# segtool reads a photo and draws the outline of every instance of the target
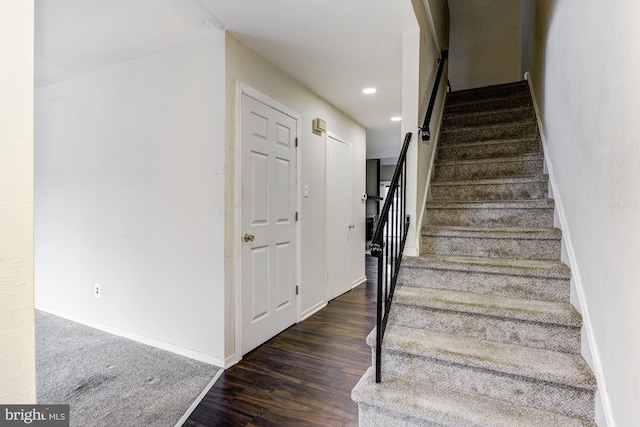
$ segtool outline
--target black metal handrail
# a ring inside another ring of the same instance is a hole
[[[427,112],[424,119],[423,126],[420,128],[421,132],[421,137],[422,141],[429,141],[431,136],[429,126],[431,119],[437,96],[441,78],[444,68],[444,64],[448,56],[448,50],[443,50],[441,56],[438,61],[439,64],[433,88],[428,106]]]
[[[376,382],[381,382],[381,347],[387,322],[400,265],[410,223],[410,216],[406,214],[406,161],[407,151],[411,141],[412,133],[407,133],[404,142],[387,195],[372,239],[371,254],[378,259],[377,309],[375,362],[376,368]]]
[[[382,344],[387,324],[407,236],[410,224],[410,217],[406,210],[406,192],[407,170],[406,159],[407,153],[413,134],[407,132],[388,192],[373,235],[371,247],[371,255],[378,258],[377,303],[375,365],[376,383],[381,382]],[[448,57],[448,51],[444,50],[438,62],[439,64],[424,123],[420,129],[423,142],[430,139],[429,125],[437,96],[445,62]]]

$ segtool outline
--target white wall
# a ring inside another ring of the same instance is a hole
[[[450,29],[450,70],[449,77],[454,91],[521,80],[520,33],[520,0],[449,0],[451,22]]]
[[[424,2],[414,0],[414,9],[420,27],[419,31],[405,33],[403,39],[403,78],[402,133],[413,132],[413,137],[407,156],[407,211],[411,218],[404,254],[408,256],[416,256],[420,254],[421,226],[428,189],[430,172],[434,157],[445,99],[446,85],[448,73],[445,66],[430,124],[431,141],[423,142],[417,129],[422,126],[432,91],[438,67],[438,59],[442,53],[434,41],[432,23],[447,33],[449,22],[433,22],[431,18],[438,16],[445,19],[447,15],[440,12],[436,14],[428,12]]]
[[[22,404],[35,403],[35,356],[33,294],[33,83],[34,1],[20,0],[3,1],[0,17],[0,116],[0,371],[0,404]]]
[[[302,197],[301,224],[302,257],[301,274],[301,312],[303,317],[326,305],[325,292],[325,200],[326,172],[326,134],[318,135],[312,132],[312,119],[319,117],[327,121],[327,129],[353,144],[353,198],[352,213],[355,226],[354,236],[352,272],[353,282],[364,278],[365,224],[365,203],[360,199],[365,190],[365,131],[362,127],[247,47],[232,35],[228,33],[226,45],[226,90],[227,98],[226,121],[226,174],[227,188],[226,199],[227,227],[225,275],[226,279],[226,354],[229,358],[234,354],[235,312],[235,246],[239,240],[235,235],[234,211],[235,149],[235,101],[236,81],[241,81],[300,114],[302,118],[302,132],[299,136],[299,147],[301,151],[302,185],[309,185],[309,197]]]
[[[367,159],[379,159],[396,157],[397,158],[402,146],[402,140],[400,136],[401,130],[401,125],[399,122],[384,129],[371,130],[367,129],[366,134],[367,146],[366,153]]]
[[[630,0],[606,3],[594,0],[536,1],[533,26],[535,44],[529,62],[543,120],[548,160],[551,164],[559,219],[563,227],[566,249],[565,261],[571,263],[573,274],[573,299],[585,318],[583,353],[596,371],[599,391],[596,420],[599,425],[640,426],[640,327],[640,213],[640,80],[640,59],[637,42],[640,38],[640,3]]]
[[[218,365],[223,364],[224,286],[224,205],[224,32],[217,31],[197,39],[85,75],[40,88],[36,92],[35,250],[36,262],[36,304],[46,310]],[[103,287],[100,299],[93,296],[96,281]]]
[[[534,53],[535,37],[536,33],[534,25],[535,25],[535,18],[536,0],[520,0],[520,39],[521,44],[520,48],[521,52],[521,61],[520,68],[523,75],[527,71],[531,72],[534,71],[532,62],[535,62],[534,57]]]
[[[418,129],[424,117],[420,118],[420,99],[421,95],[420,78],[421,73],[427,73],[431,70],[421,68],[421,41],[425,39],[431,40],[431,31],[425,32],[419,29],[403,33],[402,78],[402,122],[401,131],[403,144],[407,134],[411,132],[411,141],[406,154],[406,212],[410,219],[410,223],[403,253],[409,256],[415,256],[419,254],[420,230],[416,222],[421,209],[419,205],[420,195],[425,189],[425,183],[419,179],[422,164],[419,157],[419,151],[422,145]],[[433,43],[428,43],[432,51],[435,49]]]
[[[425,7],[430,16],[430,22],[432,25],[432,32],[440,50],[448,49],[449,45],[449,31],[450,19],[448,1],[446,0],[424,0]]]

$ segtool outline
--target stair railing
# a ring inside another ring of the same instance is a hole
[[[411,141],[412,133],[407,133],[404,142],[384,204],[372,239],[371,254],[378,259],[377,308],[375,367],[376,373],[376,382],[381,382],[381,347],[387,322],[405,244],[410,223],[410,217],[406,212],[406,159],[407,151]]]
[[[375,369],[376,383],[381,383],[382,344],[397,280],[410,223],[410,216],[406,212],[406,158],[412,135],[409,131],[406,135],[388,192],[373,235],[371,247],[371,255],[378,258],[376,339],[375,360]],[[430,139],[429,125],[435,104],[442,75],[445,61],[448,57],[448,51],[444,50],[438,61],[439,64],[427,111],[423,125],[420,129],[423,142]]]
[[[429,126],[431,119],[437,96],[441,78],[443,73],[445,61],[447,60],[448,56],[448,50],[443,50],[440,57],[438,61],[439,64],[434,85],[429,102],[427,111],[423,125],[420,129],[421,131],[421,137],[422,141],[429,141],[431,136]]]

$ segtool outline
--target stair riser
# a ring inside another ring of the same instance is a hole
[[[484,141],[519,138],[533,138],[538,136],[538,129],[536,121],[532,121],[515,125],[505,126],[489,126],[454,130],[447,132],[442,132],[440,138],[441,144],[459,143],[468,142]]]
[[[517,108],[496,112],[480,112],[471,114],[467,113],[447,114],[443,120],[443,130],[455,129],[461,127],[501,124],[517,122],[524,120],[530,120],[535,118],[535,114],[533,108],[528,107],[526,108]]]
[[[560,260],[560,240],[514,239],[502,239],[470,237],[428,236],[422,236],[422,248],[425,253],[443,255],[499,258],[541,260]]]
[[[484,179],[508,177],[528,176],[543,173],[543,159],[526,159],[528,160],[495,162],[488,163],[484,162],[480,163],[448,164],[436,164],[435,170],[436,174],[436,178],[447,180],[458,179],[462,180],[467,179]]]
[[[434,423],[424,420],[408,416],[379,407],[362,403],[358,403],[359,421],[359,426],[364,427],[387,427],[391,426],[398,427],[447,427],[440,424]]]
[[[405,353],[387,350],[383,349],[383,372],[388,375],[405,376],[414,380],[429,382],[460,390],[479,394],[517,404],[575,417],[581,417],[587,419],[594,419],[594,392],[588,390],[545,381],[541,381],[519,376],[502,373],[481,368],[476,368],[447,362],[435,359],[416,356]]]
[[[427,204],[426,213],[426,225],[438,226],[442,225],[455,226],[474,226],[497,227],[553,227],[554,223],[554,212],[553,208],[534,209],[503,208],[489,209],[450,209],[430,208]]]
[[[575,327],[496,317],[485,315],[464,313],[403,304],[396,301],[390,315],[389,322],[403,326],[429,330],[435,332],[524,346],[547,350],[574,353],[580,353],[580,329]]]
[[[402,285],[407,285],[419,287],[457,291],[517,298],[526,298],[543,301],[570,302],[570,283],[569,279],[539,277],[487,273],[462,270],[457,270],[430,268],[416,268],[404,266],[400,268],[398,283]]]
[[[490,143],[471,146],[439,145],[438,154],[438,158],[443,160],[452,159],[476,159],[494,157],[507,157],[540,152],[540,144],[538,140],[533,139],[523,141],[499,143]]]
[[[548,181],[539,181],[537,182],[515,183],[483,184],[465,185],[443,184],[438,184],[434,182],[431,187],[431,196],[433,200],[450,201],[475,201],[524,200],[541,199],[547,197],[548,193]]]

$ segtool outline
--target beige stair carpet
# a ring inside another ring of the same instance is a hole
[[[376,385],[371,367],[351,393],[358,405],[361,426],[594,426],[595,377],[580,354],[581,316],[570,303],[570,269],[560,261],[561,230],[554,228],[554,202],[549,196],[535,113],[526,81],[450,93],[447,98],[434,179],[430,188],[422,236],[422,256],[403,260],[382,348],[382,382]],[[366,340],[375,353],[375,329]]]

